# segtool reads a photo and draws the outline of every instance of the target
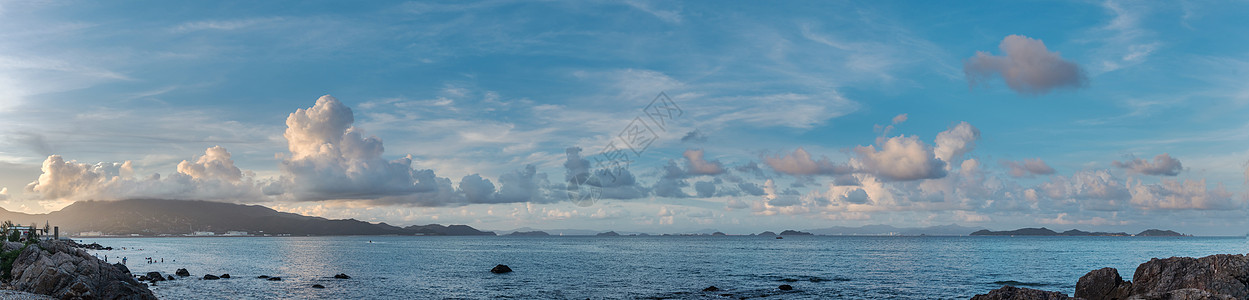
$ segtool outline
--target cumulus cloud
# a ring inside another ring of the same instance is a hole
[[[849,203],[858,204],[864,204],[869,202],[870,198],[866,191],[860,188],[857,188],[850,191],[843,195],[839,196],[838,200]]]
[[[181,161],[176,172],[164,177],[157,173],[143,178],[134,177],[133,162],[104,162],[92,164],[67,161],[59,155],[49,156],[43,163],[40,177],[26,186],[26,190],[46,199],[89,200],[107,200],[141,198],[152,198],[198,200],[256,201],[263,197],[259,188],[263,183],[252,179],[250,172],[243,172],[236,167],[225,149],[219,146],[206,149],[204,156],[197,157],[194,161]]]
[[[1177,176],[1183,169],[1181,162],[1173,158],[1168,153],[1164,153],[1154,157],[1152,163],[1143,159],[1133,157],[1129,160],[1124,162],[1116,161],[1112,162],[1113,166],[1126,169],[1132,172],[1146,175],[1165,176]]]
[[[1180,181],[1165,179],[1156,184],[1143,184],[1138,180],[1128,182],[1133,206],[1144,209],[1195,210],[1234,209],[1240,208],[1242,205],[1234,200],[1234,194],[1228,191],[1220,184],[1216,185],[1213,189],[1209,189],[1204,179],[1199,181],[1189,180]]]
[[[689,131],[686,135],[681,138],[681,142],[690,142],[699,143],[706,142],[709,138],[699,130],[692,130],[694,131]]]
[[[813,160],[810,154],[800,147],[793,152],[784,156],[768,157],[764,157],[764,162],[774,170],[779,173],[791,175],[832,175],[849,173],[851,170],[849,166],[831,163],[826,157],[819,160]]]
[[[904,113],[898,115],[893,118],[892,119],[892,124],[895,125],[905,122],[908,118],[908,114]]]
[[[288,191],[297,200],[362,199],[377,199],[385,197],[412,196],[421,193],[437,192],[440,185],[431,170],[413,170],[411,156],[388,161],[382,158],[384,149],[382,140],[375,136],[365,136],[363,129],[352,126],[354,119],[353,112],[334,97],[327,95],[319,98],[314,106],[291,113],[286,120],[287,128],[284,135],[288,143],[289,155],[282,160],[280,168],[284,177],[288,182]],[[406,197],[412,204],[425,205],[440,204],[447,199],[429,199],[425,197]]]
[[[701,175],[718,175],[724,173],[725,171],[722,165],[719,161],[708,161],[704,159],[704,152],[700,149],[689,149],[684,152],[683,155],[686,161],[690,174]]]
[[[599,188],[599,196],[608,199],[633,199],[645,197],[651,190],[639,184],[635,177],[628,169],[620,167],[604,169],[591,170],[590,161],[581,156],[582,149],[578,147],[566,148],[565,173],[565,181],[567,192],[572,192],[574,188],[579,188],[583,185]]]
[[[1124,207],[1125,203],[1131,196],[1125,184],[1107,170],[1086,170],[1077,172],[1070,177],[1062,176],[1053,176],[1050,181],[1042,184],[1038,187],[1048,198],[1058,200],[1070,200],[1082,208],[1089,210],[1101,210],[1105,211],[1120,210]]]
[[[900,136],[879,141],[880,150],[873,146],[858,146],[854,150],[867,170],[887,180],[904,181],[946,177],[945,162],[936,158],[933,148],[919,140],[917,136]]]
[[[950,164],[956,163],[955,159],[959,159],[965,154],[975,148],[975,142],[980,138],[980,133],[978,129],[966,122],[961,122],[937,134],[935,142],[936,146],[934,153],[936,157]]]
[[[1009,175],[1016,178],[1029,177],[1037,175],[1050,175],[1055,173],[1055,170],[1042,160],[1039,157],[1034,159],[1026,159],[1022,161],[1012,161],[1002,160],[1001,164],[1009,169]]]
[[[1061,57],[1058,52],[1050,52],[1042,41],[1019,35],[1010,35],[1003,39],[998,47],[1006,56],[997,56],[981,51],[964,62],[964,71],[967,79],[972,86],[995,76],[1000,76],[1012,90],[1022,94],[1037,95],[1044,94],[1056,88],[1078,88],[1086,85],[1087,79],[1080,66]]]

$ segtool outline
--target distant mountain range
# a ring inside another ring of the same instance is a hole
[[[444,226],[436,224],[399,227],[383,223],[371,223],[352,219],[338,220],[281,212],[262,206],[203,201],[142,199],[138,200],[103,201],[80,201],[54,212],[43,214],[18,213],[0,209],[0,220],[9,220],[22,225],[34,224],[41,228],[46,222],[59,227],[63,237],[88,231],[97,231],[106,234],[126,235],[131,234],[151,235],[170,234],[176,235],[202,231],[211,231],[221,233],[228,231],[244,231],[255,234],[326,235],[494,235],[494,232],[484,232],[465,225]]]
[[[916,236],[920,235],[939,236],[961,236],[984,228],[968,227],[960,226],[956,224],[945,225],[925,227],[896,227],[888,225],[869,225],[857,227],[853,227],[837,226],[819,229],[809,229],[804,231],[819,235],[897,235]]]
[[[1088,232],[1075,229],[1070,230],[1059,233],[1043,227],[1041,228],[1024,228],[1007,231],[999,231],[981,230],[971,233],[972,236],[1132,236],[1125,232]],[[1186,235],[1170,230],[1149,229],[1135,235],[1136,236],[1186,236]]]

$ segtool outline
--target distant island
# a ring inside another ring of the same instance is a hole
[[[1000,231],[980,230],[969,234],[972,236],[1191,236],[1168,230],[1149,229],[1135,235],[1132,235],[1125,232],[1090,232],[1074,229],[1062,232],[1056,232],[1044,227],[1039,228],[1024,228],[1007,231]]]
[[[814,235],[811,233],[793,230],[785,230],[778,234],[783,236],[800,235]]]
[[[546,232],[542,231],[516,231],[518,232],[513,232],[509,234],[506,235],[508,236],[550,236],[550,234]]]
[[[856,227],[837,226],[825,228],[803,230],[816,235],[857,235],[880,236],[963,236],[970,232],[984,228],[972,227],[965,227],[954,224],[923,227],[896,227],[889,225],[868,225]]]
[[[324,235],[496,235],[492,232],[481,231],[466,225],[443,225],[435,224],[400,227],[382,223],[373,223],[351,219],[329,219],[282,212],[263,206],[204,201],[145,199],[110,201],[78,201],[58,211],[45,214],[31,214],[12,212],[0,208],[0,220],[11,220],[19,224],[51,224],[59,227],[62,236],[99,236],[103,235],[140,236],[179,236],[189,234],[201,236],[222,233],[245,236]]]

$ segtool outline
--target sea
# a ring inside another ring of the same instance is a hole
[[[1152,259],[1179,256],[1197,257],[1215,254],[1244,254],[1249,252],[1249,241],[1244,237],[1053,237],[967,236],[954,237],[834,236],[787,236],[783,239],[761,236],[559,236],[537,237],[481,236],[336,236],[328,237],[187,237],[165,238],[94,238],[82,240],[116,248],[89,252],[114,263],[123,258],[134,275],[154,271],[170,274],[185,267],[193,276],[158,283],[150,287],[160,299],[758,299],[967,299],[1008,284],[1072,294],[1078,278],[1093,269],[1116,267],[1125,280],[1130,280],[1137,265]],[[499,263],[511,267],[512,273],[494,274],[489,270]],[[231,274],[229,279],[201,280],[205,274]],[[282,277],[282,282],[259,279],[261,275]],[[339,273],[350,275],[350,279],[333,278]],[[780,290],[780,285],[791,285],[793,290]],[[702,291],[714,285],[719,291]]]

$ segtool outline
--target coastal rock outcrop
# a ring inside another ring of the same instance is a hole
[[[993,290],[986,294],[979,294],[972,297],[971,300],[1063,300],[1076,299],[1059,292],[1046,291],[1027,288],[1020,288],[1008,285],[995,290]]]
[[[156,299],[155,295],[143,284],[137,281],[122,269],[98,259],[81,249],[64,242],[48,240],[25,247],[13,263],[10,283],[14,290],[46,295],[62,299]]]
[[[146,277],[151,281],[164,281],[166,280],[164,276],[159,272],[147,272]]]
[[[1134,282],[1124,281],[1115,268],[1104,268],[1091,271],[1082,276],[1077,283],[1074,297],[1078,299],[1095,300],[1127,299],[1146,300],[1215,299],[1249,299],[1249,256],[1239,255],[1219,254],[1198,258],[1185,257],[1155,258],[1138,266],[1133,276]],[[1070,299],[1060,293],[1005,286],[988,294],[975,296],[971,299],[989,300],[994,299]]]
[[[1108,267],[1092,271],[1081,277],[1078,282],[1074,297],[1089,300],[1097,300],[1126,299],[1130,291],[1131,283],[1123,280],[1116,269]]]
[[[220,279],[220,277],[215,275],[207,274],[201,279],[206,280],[216,280]]]
[[[490,270],[490,272],[498,274],[503,273],[507,273],[512,272],[512,269],[506,265],[499,264]]]
[[[334,278],[341,279],[349,279],[352,277],[344,273],[340,273],[333,276]]]
[[[185,277],[191,276],[188,270],[184,268],[180,268],[176,270],[175,275]]]

